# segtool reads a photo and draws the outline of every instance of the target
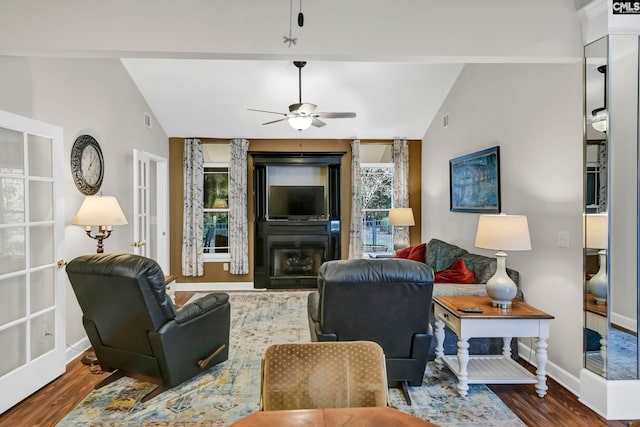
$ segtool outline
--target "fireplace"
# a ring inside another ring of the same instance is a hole
[[[273,270],[271,275],[273,279],[284,278],[311,277],[316,277],[318,269],[324,261],[325,248],[308,248],[304,249],[298,248],[274,248],[271,250],[273,259],[272,264]]]
[[[317,273],[319,268],[328,258],[330,251],[330,236],[327,231],[327,223],[318,221],[315,225],[306,221],[302,221],[297,224],[287,222],[267,223],[268,229],[264,245],[266,258],[264,279],[267,288],[315,288],[317,284]],[[260,283],[258,275],[256,283]]]

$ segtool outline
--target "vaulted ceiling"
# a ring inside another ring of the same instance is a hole
[[[302,101],[317,104],[317,111],[356,112],[357,118],[324,119],[325,127],[311,127],[303,131],[294,130],[284,121],[267,125],[263,123],[279,119],[281,115],[248,111],[249,108],[286,113],[289,105],[298,102],[298,69],[289,61],[146,59],[123,59],[122,61],[168,136],[272,138],[339,138],[390,139],[396,137],[421,139],[463,67],[463,64],[446,64],[310,61],[302,70]]]

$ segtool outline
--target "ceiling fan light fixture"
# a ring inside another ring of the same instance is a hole
[[[592,112],[591,125],[596,131],[601,132],[606,132],[608,127],[608,113],[606,109],[602,108],[601,109],[597,109]]]
[[[290,117],[288,118],[288,122],[292,128],[293,128],[300,131],[304,130],[310,127],[312,123],[312,118],[309,116],[293,116],[295,117]]]

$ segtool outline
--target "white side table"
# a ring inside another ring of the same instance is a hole
[[[468,395],[468,384],[516,384],[529,383],[534,384],[539,397],[544,397],[548,388],[546,384],[547,342],[549,335],[549,326],[552,316],[522,302],[515,300],[509,309],[492,307],[490,298],[485,296],[434,297],[435,333],[437,342],[436,349],[436,366],[441,370],[445,363],[458,378],[457,389],[462,397]],[[536,337],[535,349],[537,364],[536,376],[511,358],[511,349],[510,345],[512,337]],[[503,351],[501,355],[468,355],[469,339],[475,337],[503,337]],[[444,355],[443,343],[445,325],[452,329],[459,339],[457,356]],[[477,307],[483,309],[482,313],[464,313],[457,309],[463,307]]]
[[[594,331],[601,335],[600,344],[600,355],[603,363],[602,368],[602,376],[606,378],[607,358],[607,347],[609,323],[607,316],[607,308],[606,304],[596,303],[594,294],[585,294],[585,327]]]

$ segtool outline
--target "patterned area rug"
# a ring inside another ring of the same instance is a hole
[[[128,378],[123,378],[99,390],[92,391],[69,415],[59,423],[58,427],[81,426],[101,427],[110,426],[147,427],[210,427],[225,426],[259,409],[261,360],[265,349],[273,343],[308,342],[310,338],[306,314],[306,292],[278,292],[230,293],[231,309],[231,338],[229,359],[175,388],[167,391],[143,404],[138,401],[153,385]],[[441,426],[494,426],[498,427],[525,426],[501,400],[484,385],[469,385],[469,396],[462,398],[457,394],[453,375],[446,368],[439,373],[433,364],[429,362],[423,386],[410,388],[413,405],[407,407],[399,389],[390,389],[390,398],[392,406]]]
[[[610,380],[632,380],[638,378],[638,367],[637,363],[638,351],[638,337],[611,327],[609,334],[608,345],[608,369],[607,378]],[[586,367],[594,373],[602,374],[603,362],[599,351],[591,351],[587,353],[586,362]]]

